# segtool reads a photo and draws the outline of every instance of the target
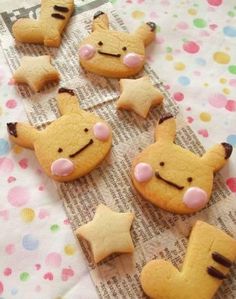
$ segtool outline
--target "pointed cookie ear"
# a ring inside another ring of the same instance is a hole
[[[161,117],[155,131],[155,139],[158,141],[169,142],[173,142],[175,138],[176,132],[176,123],[175,118],[171,115],[168,115]]]
[[[36,140],[39,136],[40,135],[40,131],[39,131],[33,127],[29,124],[25,123],[19,123],[15,122],[17,123],[7,123],[7,128],[11,141],[20,146],[25,148],[34,149],[34,144]]]
[[[96,12],[93,18],[92,29],[92,31],[107,30],[109,30],[109,20],[107,14],[101,11],[97,11],[99,12]]]
[[[233,148],[230,144],[226,143],[222,143],[214,146],[205,153],[201,158],[205,163],[206,164],[212,167],[214,172],[218,171],[219,170],[224,166],[231,155]]]
[[[134,34],[143,40],[145,46],[147,46],[153,41],[155,37],[155,33],[156,25],[154,22],[147,22],[149,23],[145,23],[142,25],[136,30]]]
[[[60,111],[61,115],[73,113],[78,113],[80,110],[79,103],[77,98],[73,90],[65,88],[61,88],[58,90],[58,94],[56,97],[57,102],[59,111]]]

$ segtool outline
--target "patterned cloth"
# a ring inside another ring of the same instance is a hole
[[[21,100],[17,94],[11,80],[11,75],[0,53],[0,224],[1,228],[0,245],[0,299],[26,299],[30,298],[39,299],[92,299],[97,297],[86,267],[86,262],[78,244],[73,235],[68,221],[53,184],[41,171],[33,153],[9,143],[6,131],[6,122],[17,120],[27,120]],[[206,148],[218,142],[227,141],[236,148],[236,1],[218,0],[187,1],[163,0],[112,0],[114,5],[125,19],[129,30],[135,30],[142,21],[153,21],[157,23],[157,37],[155,43],[148,48],[148,60],[164,82],[166,87],[178,103],[186,120],[199,135],[200,139]],[[236,194],[236,151],[235,149],[229,164],[223,169],[222,173],[229,188]]]

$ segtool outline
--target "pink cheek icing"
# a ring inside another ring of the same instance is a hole
[[[93,127],[93,133],[96,138],[101,141],[105,141],[109,139],[110,135],[110,128],[105,124],[101,122],[96,123]]]
[[[202,189],[197,187],[190,187],[185,193],[183,197],[183,201],[186,206],[191,209],[200,209],[206,206],[206,205],[208,201],[207,197],[207,193]]]
[[[143,58],[142,56],[135,53],[128,53],[128,54],[124,56],[123,61],[123,62],[127,67],[132,68],[140,66],[142,63],[143,65]]]
[[[152,177],[153,175],[153,171],[151,165],[146,163],[139,163],[135,166],[134,171],[134,176],[136,180],[136,181],[140,182],[140,183],[149,181]]]
[[[95,54],[96,53],[96,49],[91,45],[90,44],[86,44],[82,46],[79,49],[79,56],[81,59],[88,60],[92,58]]]
[[[67,176],[71,174],[75,168],[73,163],[68,159],[62,158],[55,160],[51,165],[51,171],[53,175],[62,176],[62,177]]]

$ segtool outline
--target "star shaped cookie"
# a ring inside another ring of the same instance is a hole
[[[60,80],[59,79],[59,74],[57,70],[51,65],[51,58],[49,55],[40,56],[34,57],[26,56],[22,57],[20,64],[20,67],[14,72],[13,77],[16,83],[26,83],[31,87],[33,91],[37,92],[41,90],[42,88],[47,82]]]
[[[134,213],[118,213],[113,211],[105,205],[100,204],[97,208],[93,220],[82,226],[77,229],[75,233],[89,242],[93,253],[95,263],[97,263],[106,257],[113,253],[128,253],[133,252],[134,248],[130,233],[130,228],[132,224],[134,217]]]
[[[132,110],[142,117],[146,118],[150,108],[153,106],[156,106],[162,103],[163,99],[164,98],[162,94],[157,88],[153,86],[151,80],[147,75],[143,77],[138,79],[120,79],[121,94],[117,102],[117,108],[121,109]]]

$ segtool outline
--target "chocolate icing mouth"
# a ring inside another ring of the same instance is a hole
[[[116,54],[100,51],[102,50],[98,50],[98,53],[102,55],[110,56],[115,57],[119,57],[122,55],[120,54]]]
[[[88,143],[74,153],[69,155],[70,158],[73,158],[84,150],[88,147],[94,143],[93,139],[90,139]]]
[[[157,170],[155,173],[156,178],[161,180],[170,185],[173,187],[178,188],[176,189],[181,190],[185,187],[184,186],[180,186],[170,181],[165,179],[162,177],[161,176]]]

